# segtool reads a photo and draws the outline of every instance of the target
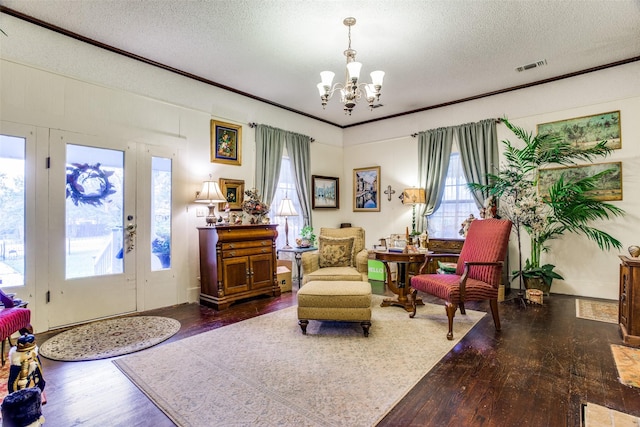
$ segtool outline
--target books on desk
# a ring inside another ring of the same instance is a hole
[[[404,252],[404,248],[400,248],[390,247],[392,248],[388,248],[388,252],[393,253],[402,253]]]

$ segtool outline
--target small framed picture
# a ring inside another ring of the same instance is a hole
[[[241,166],[241,159],[242,149],[241,145],[242,139],[242,126],[211,120],[211,162],[235,165]]]
[[[315,209],[339,209],[339,178],[335,177],[331,177],[312,175],[312,187],[313,191],[312,208]]]
[[[219,181],[221,191],[223,195],[225,195],[231,211],[238,211],[242,210],[241,205],[243,201],[244,189],[244,181],[232,179],[220,178]],[[225,203],[220,203],[218,209],[221,211],[223,211],[225,207]]]
[[[354,169],[353,172],[353,211],[370,212],[380,212],[380,173],[381,167],[373,167]]]

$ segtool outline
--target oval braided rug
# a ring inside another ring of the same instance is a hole
[[[60,333],[49,339],[39,346],[39,354],[49,359],[63,361],[82,361],[108,358],[138,351],[153,346],[166,340],[178,332],[181,325],[179,321],[170,318],[155,316],[133,316],[99,321],[80,326]]]

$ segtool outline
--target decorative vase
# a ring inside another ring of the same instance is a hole
[[[551,285],[545,283],[543,279],[538,277],[524,277],[523,284],[524,282],[525,289],[537,289],[542,291],[547,297],[549,294]]]
[[[635,258],[640,257],[640,246],[632,245],[633,246],[629,246],[628,250],[630,255]]]

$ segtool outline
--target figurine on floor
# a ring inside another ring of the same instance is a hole
[[[2,427],[38,427],[44,424],[45,419],[41,411],[41,393],[40,389],[36,387],[32,387],[16,391],[6,396],[1,404],[2,422]]]
[[[42,404],[46,404],[46,397],[44,393],[44,388],[46,383],[43,376],[42,369],[38,353],[38,347],[35,342],[35,337],[31,334],[25,334],[18,338],[17,345],[12,347],[9,352],[8,358],[11,364],[9,373],[8,388],[9,393],[28,388],[37,387],[41,392]]]

